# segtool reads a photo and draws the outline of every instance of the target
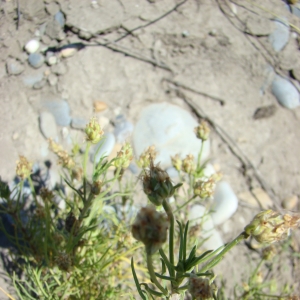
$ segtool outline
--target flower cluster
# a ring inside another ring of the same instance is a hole
[[[31,173],[32,167],[32,163],[27,160],[24,156],[20,156],[19,159],[19,161],[17,161],[16,174],[23,180],[29,177]]]
[[[197,126],[194,130],[198,139],[202,139],[200,140],[205,141],[208,139],[210,131],[210,129],[207,122],[203,120],[202,120],[198,127]]]
[[[119,168],[126,169],[129,165],[133,158],[133,150],[130,144],[128,143],[126,143],[117,154],[117,156],[114,161],[113,163],[116,168]]]
[[[132,226],[132,234],[134,238],[144,243],[146,249],[146,253],[150,255],[154,254],[166,241],[167,237],[167,232],[169,225],[168,216],[164,213],[157,212],[153,204],[145,207],[141,208]]]
[[[196,195],[203,199],[208,198],[212,196],[215,190],[216,182],[220,180],[221,176],[219,173],[218,173],[211,175],[209,178],[205,179],[200,179],[194,183],[194,195]]]
[[[58,163],[62,165],[63,167],[68,169],[70,170],[75,167],[75,163],[73,159],[68,153],[68,152],[63,149],[60,145],[56,143],[51,139],[48,140],[50,150],[51,150],[57,155],[58,159]]]
[[[85,129],[86,137],[87,141],[89,141],[93,144],[97,144],[101,139],[102,138],[104,133],[95,117],[93,118],[91,118],[90,122],[87,124]]]
[[[245,226],[245,232],[250,235],[251,235],[260,243],[264,243],[269,244],[274,242],[283,240],[289,236],[291,228],[292,230],[300,226],[300,215],[296,215],[292,216],[288,214],[283,215],[278,212],[271,210],[266,210],[256,215],[249,225]]]
[[[194,156],[192,154],[188,154],[190,155],[187,155],[185,159],[183,159],[182,163],[182,167],[183,171],[187,173],[187,174],[191,174],[195,172],[196,168],[196,165],[194,160]]]
[[[171,181],[167,172],[161,169],[158,165],[155,167],[151,158],[150,166],[149,170],[144,170],[144,174],[142,177],[143,189],[148,198],[153,204],[157,206],[161,205],[164,200],[170,197],[174,194],[176,190],[181,184],[174,186]]]
[[[154,145],[149,147],[140,155],[139,160],[137,160],[137,165],[141,168],[146,168],[150,166],[151,160],[155,160],[157,153],[155,149],[155,147]]]

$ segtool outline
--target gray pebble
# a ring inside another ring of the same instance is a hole
[[[45,34],[51,38],[51,39],[55,39],[59,40],[61,39],[62,31],[61,26],[56,20],[52,20],[48,22],[46,27]]]
[[[132,133],[134,128],[132,123],[126,120],[125,116],[123,115],[118,115],[115,120],[115,125],[114,134],[118,142],[119,143],[123,143]]]
[[[26,74],[22,75],[22,80],[25,86],[30,87],[32,87],[39,82],[43,80],[44,75],[42,70],[33,70],[31,69],[27,71]]]
[[[54,2],[52,2],[50,3],[45,5],[46,10],[50,15],[54,15],[59,12],[60,8],[58,4]]]
[[[60,25],[62,27],[64,27],[65,23],[65,18],[64,14],[60,11],[59,11],[55,14],[54,18],[56,22],[57,21]]]
[[[75,129],[85,129],[86,126],[88,122],[86,119],[77,117],[73,117],[71,123],[71,127]]]
[[[40,129],[44,137],[47,139],[51,138],[57,142],[58,142],[58,133],[55,119],[53,115],[53,114],[50,113],[46,111],[45,111],[41,113],[39,117],[39,121]]]
[[[65,65],[66,64],[60,63],[59,64],[53,65],[51,68],[52,73],[56,74],[57,75],[62,75],[66,73],[67,69]]]
[[[108,132],[104,134],[104,137],[99,143],[95,145],[91,151],[91,161],[97,163],[99,162],[102,156],[109,156],[114,147],[115,143],[115,136],[111,133]]]
[[[269,40],[274,50],[277,52],[281,51],[288,42],[289,38],[289,26],[287,20],[285,23],[282,21],[278,20],[274,20],[275,25],[275,29],[269,36]]]
[[[34,82],[33,89],[40,89],[44,87],[46,83],[46,80],[42,79],[42,80],[35,83]]]
[[[58,82],[58,77],[54,74],[51,73],[48,77],[47,79],[49,84],[51,85],[49,86],[55,86]]]
[[[62,126],[69,126],[71,122],[71,120],[69,104],[65,101],[52,95],[48,95],[42,99],[42,108],[46,109],[46,110],[54,115],[56,122],[57,125]]]
[[[271,90],[272,88],[272,92],[277,99],[280,104],[285,107],[291,109],[293,109],[299,106],[300,102],[299,98],[299,94],[297,90],[291,82],[286,79],[281,77],[281,76],[276,75],[275,79],[273,80]]]
[[[31,66],[36,69],[41,67],[43,65],[44,61],[44,56],[42,54],[38,53],[31,53],[28,58],[28,61]]]
[[[300,7],[298,7],[295,5],[291,5],[291,9],[293,14],[297,16],[299,19],[300,17]]]
[[[18,75],[20,74],[24,71],[24,67],[20,62],[15,59],[7,59],[6,64],[7,73],[10,75]]]

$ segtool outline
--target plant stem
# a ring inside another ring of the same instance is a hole
[[[169,233],[169,260],[171,265],[174,266],[174,216],[171,208],[167,200],[165,199],[164,199],[162,204],[164,209],[168,216],[170,224]],[[175,277],[175,273],[173,269],[172,268],[170,276],[173,277]]]
[[[204,142],[205,141],[201,140],[201,146],[200,150],[198,154],[197,163],[197,171],[199,170],[200,166],[201,157],[203,152],[204,144]]]
[[[168,294],[167,290],[163,287],[162,286],[158,281],[156,276],[155,273],[153,266],[152,257],[150,254],[147,254],[147,266],[150,276],[150,277],[152,281],[163,294],[167,296]]]
[[[218,254],[205,266],[198,272],[203,273],[212,268],[218,261],[222,259],[222,258],[229,250],[235,246],[241,241],[246,239],[250,236],[245,232],[242,232],[241,234],[232,241],[226,245],[224,249]]]
[[[193,196],[187,201],[182,205],[175,210],[174,213],[175,213],[184,207],[188,204],[194,199],[198,196],[196,195]]]
[[[84,201],[86,201],[86,190],[87,174],[87,167],[88,155],[91,144],[92,143],[88,142],[87,143],[86,149],[84,154],[83,169],[83,181],[84,197]]]

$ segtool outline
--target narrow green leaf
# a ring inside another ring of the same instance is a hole
[[[147,300],[140,286],[137,276],[135,271],[133,258],[131,258],[131,267],[133,276],[137,289],[137,290],[139,294],[143,300]]]

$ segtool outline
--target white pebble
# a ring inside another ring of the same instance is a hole
[[[213,211],[211,215],[213,221],[215,225],[218,225],[223,223],[227,220],[236,212],[238,205],[238,199],[231,187],[227,182],[223,181],[217,183],[214,195]]]
[[[27,43],[24,48],[25,48],[26,52],[29,54],[33,53],[37,51],[39,49],[40,45],[39,41],[38,41],[34,39],[33,39],[28,42]]]

